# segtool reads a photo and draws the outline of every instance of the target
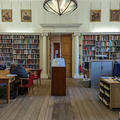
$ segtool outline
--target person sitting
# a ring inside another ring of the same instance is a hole
[[[6,68],[6,66],[4,65],[0,65],[0,70],[5,70]]]
[[[28,78],[28,75],[26,71],[23,66],[18,65],[16,66],[15,64],[11,64],[10,71],[11,74],[17,74],[17,77],[20,78]]]
[[[17,75],[16,79],[24,78],[28,78],[28,75],[26,71],[23,66],[12,64],[11,63],[10,72],[12,74],[16,74]],[[20,94],[24,94],[25,90],[23,90],[19,89],[18,92]],[[26,79],[22,80],[22,83],[23,85],[28,83],[28,80],[24,80]],[[20,81],[17,81],[15,86],[18,86],[20,83]],[[16,89],[18,88],[13,88]]]

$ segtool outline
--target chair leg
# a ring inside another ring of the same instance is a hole
[[[28,86],[28,96],[30,96],[30,88]]]
[[[41,79],[39,77],[39,85],[41,85]]]
[[[39,83],[38,82],[39,80],[37,78],[37,88],[38,86]]]
[[[32,87],[32,96],[34,93],[33,88],[33,84],[31,87]]]

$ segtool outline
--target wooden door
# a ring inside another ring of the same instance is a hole
[[[54,43],[54,58],[60,58],[60,43]]]
[[[65,59],[66,67],[66,77],[72,77],[72,35],[70,34],[64,34],[66,35],[61,35],[61,54],[64,59]]]

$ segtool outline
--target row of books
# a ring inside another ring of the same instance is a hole
[[[111,52],[110,57],[115,58],[120,58],[120,53],[112,53]]]
[[[0,61],[4,61],[4,62],[8,61],[12,61],[14,59],[11,57],[3,57],[5,58],[0,57]]]
[[[109,38],[109,40],[120,40],[120,35],[110,35]]]
[[[95,56],[95,52],[93,51],[83,51],[83,56]]]
[[[120,46],[120,40],[115,40],[117,41],[110,41],[110,46]]]
[[[97,40],[108,41],[109,39],[109,35],[83,35],[83,40],[94,40],[99,41]]]
[[[94,57],[88,56],[84,57],[83,56],[83,61],[89,61],[92,60],[90,61],[94,60]]]
[[[98,47],[100,48],[96,48],[96,52],[109,52],[110,48],[108,47]]]
[[[18,60],[14,60],[14,62],[17,64],[28,64],[28,65],[32,64],[37,65],[35,64],[40,64],[40,63],[39,59],[35,59],[29,60],[22,59]]]
[[[39,39],[39,35],[13,35],[13,39]]]
[[[28,38],[35,39],[39,39],[39,35],[0,35],[0,39],[30,39]]]
[[[95,41],[83,41],[83,45],[95,45]]]
[[[16,59],[39,59],[39,54],[35,55],[37,54],[28,55],[30,54],[22,54],[18,55],[13,55],[13,58]]]
[[[12,35],[0,35],[0,39],[12,39]]]
[[[94,35],[84,35],[83,38],[83,40],[95,40],[96,38],[96,36]]]
[[[20,40],[13,40],[13,43],[16,44],[39,44],[39,40],[37,39],[22,39]]]
[[[30,45],[32,44],[28,45],[30,44],[26,44],[24,45],[14,45],[12,46],[16,49],[30,49],[28,48],[33,49],[39,49],[39,45]]]
[[[12,44],[0,44],[0,48],[8,48],[6,47],[12,48]]]
[[[12,53],[12,49],[10,48],[2,48],[1,50],[0,48],[0,53]]]
[[[37,49],[31,49],[33,50],[27,49],[28,50],[24,49],[16,49],[18,50],[13,50],[13,54],[39,54],[39,50]]]
[[[4,43],[7,44],[12,44],[12,40],[10,39],[0,39],[0,44]]]
[[[83,50],[95,50],[95,46],[83,46]]]
[[[96,46],[101,46],[99,47],[104,46],[109,46],[110,44],[110,42],[104,41],[105,42],[101,41],[97,41],[96,44]]]

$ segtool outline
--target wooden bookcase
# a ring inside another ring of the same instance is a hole
[[[22,66],[30,68],[34,70],[35,69],[39,69],[40,67],[40,46],[39,48],[40,40],[40,35],[36,34],[38,35],[30,34],[12,34],[10,35],[1,35],[1,39],[0,39],[2,43],[0,46],[0,52],[2,57],[1,57],[0,61],[4,59],[6,59],[6,62],[10,61],[11,62],[16,63],[18,65],[22,65]],[[7,57],[9,58],[8,60],[5,56],[6,54],[10,56]]]
[[[120,89],[120,82],[117,81],[112,79],[113,78],[109,77],[107,78],[100,78],[99,85],[99,99],[107,106],[111,109],[114,108],[120,108],[120,93],[119,95]]]

